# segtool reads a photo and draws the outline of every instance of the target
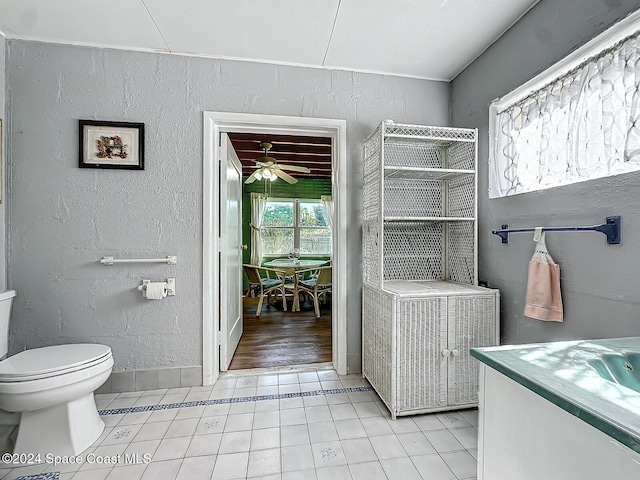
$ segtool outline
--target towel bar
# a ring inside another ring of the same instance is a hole
[[[617,245],[621,243],[621,216],[606,217],[606,223],[600,225],[588,226],[562,227],[543,227],[541,231],[597,231],[603,233],[607,236],[607,243],[610,245]],[[503,224],[500,229],[492,230],[492,233],[501,237],[503,245],[508,243],[508,239],[509,233],[531,232],[535,232],[535,227],[529,227],[509,229],[508,224]]]
[[[173,265],[177,264],[177,256],[168,256],[164,258],[144,259],[145,258],[137,259],[115,259],[110,256],[106,256],[99,260],[101,261],[99,262],[105,265],[112,265],[115,263],[164,263],[168,264]]]

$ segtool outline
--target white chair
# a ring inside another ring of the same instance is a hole
[[[319,297],[331,292],[332,284],[332,267],[330,266],[323,267],[306,270],[301,270],[296,272],[298,276],[296,293],[295,294],[297,298],[293,300],[295,304],[299,305],[299,297],[301,293],[305,293],[309,295],[313,298],[316,317],[320,318]],[[304,272],[317,271],[318,275],[315,278],[303,279]]]
[[[258,296],[259,296],[258,303],[256,310],[256,317],[260,316],[264,298],[267,297],[267,302],[269,302],[272,293],[279,291],[282,297],[283,306],[283,310],[287,312],[287,306],[285,292],[285,286],[284,277],[276,278],[261,277],[260,272],[265,271],[267,276],[269,272],[279,273],[279,271],[269,268],[252,265],[244,264],[243,267],[249,281],[249,288],[255,286],[259,289]]]

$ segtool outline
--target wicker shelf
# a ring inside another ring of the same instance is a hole
[[[383,282],[388,280],[431,279],[447,280],[477,285],[477,218],[476,213],[477,151],[475,140],[478,132],[474,129],[405,125],[384,121],[365,143],[363,202],[364,243],[363,262],[364,282],[383,289]],[[394,263],[395,252],[413,254],[421,258],[439,258],[442,264],[435,270],[432,261]]]
[[[384,166],[384,175],[387,179],[391,178],[417,180],[438,181],[450,180],[456,178],[464,176],[475,176],[475,170],[459,169],[444,169],[432,168],[406,167]]]
[[[469,355],[469,348],[498,344],[499,291],[477,286],[477,130],[470,129],[405,125],[384,121],[365,142],[363,205],[363,373],[389,409],[393,418],[397,416],[477,406],[478,367]]]
[[[383,219],[384,222],[452,222],[471,221],[475,221],[475,217],[400,217],[384,216]]]
[[[447,147],[456,142],[464,141],[463,142],[475,143],[475,139],[471,138],[463,139],[441,138],[436,135],[414,135],[392,134],[386,133],[385,139],[399,143],[411,143],[428,144],[429,146],[441,148],[442,147]]]
[[[454,295],[468,295],[493,293],[493,291],[482,287],[454,282],[435,280],[403,280],[399,281],[385,281],[383,289],[402,298],[417,296],[424,298],[431,296],[438,297]]]

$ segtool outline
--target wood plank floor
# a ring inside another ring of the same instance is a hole
[[[301,312],[283,312],[281,302],[277,301],[271,306],[263,305],[260,317],[255,317],[257,298],[244,298],[244,332],[230,366],[229,370],[272,367],[328,362],[332,362],[331,335],[331,305],[329,300],[326,305],[321,305],[321,317],[317,319],[314,312],[313,303],[309,301],[301,303]]]

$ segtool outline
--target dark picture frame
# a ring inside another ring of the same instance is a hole
[[[144,170],[144,123],[117,122],[105,121],[79,120],[79,167],[84,168],[126,169],[131,170]]]

